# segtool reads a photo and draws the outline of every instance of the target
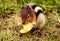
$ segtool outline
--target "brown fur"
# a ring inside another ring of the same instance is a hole
[[[19,16],[21,16],[22,22],[22,23],[26,24],[26,23],[30,22],[34,24],[36,24],[36,17],[35,12],[32,10],[33,9],[28,6],[25,7],[23,6],[20,11]],[[27,19],[28,13],[30,15],[30,19]]]

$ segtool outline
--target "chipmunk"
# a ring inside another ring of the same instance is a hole
[[[22,6],[22,7],[18,15],[21,19],[19,20],[21,20],[22,28],[21,30],[20,28],[20,33],[26,33],[30,31],[33,27],[35,24],[36,26],[36,17],[35,12],[31,9],[33,8],[29,7],[29,5],[24,6],[26,5]],[[20,24],[19,21],[18,23]]]
[[[42,8],[37,5],[38,4],[33,3],[29,3],[23,6],[22,7],[20,11],[18,16],[20,16],[22,21],[23,27],[20,31],[20,33],[26,33],[30,31],[35,28],[37,28],[41,30],[44,26],[45,24],[45,16],[44,16]]]

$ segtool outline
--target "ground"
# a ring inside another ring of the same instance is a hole
[[[16,0],[13,0],[13,2],[12,2],[13,4],[11,4],[11,0],[8,1],[6,0],[6,1],[2,1],[0,0],[1,4],[0,4],[1,6],[0,7],[2,9],[0,10],[0,14],[3,15],[3,16],[0,17],[0,41],[60,41],[60,3],[59,3],[60,1],[59,0],[53,0],[53,1],[51,0],[48,1],[48,0],[43,0],[41,1],[41,0],[39,0],[37,1],[37,0],[30,0],[28,1],[28,0],[22,0],[20,1],[20,0],[17,1]],[[26,4],[30,2],[33,2],[38,4],[41,5],[42,8],[43,8],[44,11],[44,13],[46,17],[46,23],[44,27],[39,33],[35,33],[33,32],[31,33],[31,32],[29,32],[25,34],[21,34],[21,33],[19,33],[19,28],[17,27],[17,21],[16,21],[15,17],[18,14],[18,11],[20,10],[20,7],[24,4],[26,3]],[[5,5],[3,4],[4,8],[2,7],[2,2],[4,3],[6,2],[6,4]],[[3,11],[4,9],[7,9],[7,10]],[[11,13],[10,11],[12,11]],[[8,3],[10,3],[8,4]],[[9,5],[7,6],[7,5]],[[4,14],[6,14],[4,15]],[[12,14],[14,14],[12,15]],[[14,2],[14,3],[13,3]],[[8,8],[8,9],[7,9]],[[5,13],[4,12],[5,12]],[[4,14],[3,13],[4,13]],[[7,16],[6,16],[7,15]]]

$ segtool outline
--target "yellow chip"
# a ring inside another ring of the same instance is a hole
[[[28,23],[28,24],[23,25],[23,29],[20,30],[20,33],[26,33],[30,31],[33,27],[32,23]]]

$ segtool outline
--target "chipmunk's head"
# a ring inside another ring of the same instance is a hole
[[[22,21],[23,27],[24,28],[20,30],[21,33],[25,33],[30,31],[36,23],[36,17],[35,13],[31,7],[30,8],[28,4],[27,6],[22,6],[22,7],[19,14],[20,14]]]

